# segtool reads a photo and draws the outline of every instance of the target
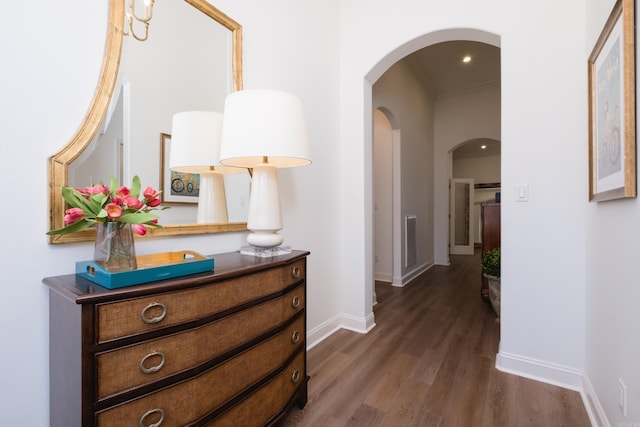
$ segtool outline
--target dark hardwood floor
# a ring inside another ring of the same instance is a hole
[[[479,294],[480,272],[478,254],[471,256],[452,256],[451,267],[435,266],[403,288],[396,288],[384,283],[376,283],[377,304],[374,308],[377,326],[367,335],[344,330],[338,331],[308,352],[309,400],[304,410],[293,409],[282,422],[283,427],[306,426],[482,426],[486,427],[503,426],[590,426],[589,420],[579,393],[501,372],[495,368],[495,357],[498,350],[499,326],[490,305],[481,301]]]

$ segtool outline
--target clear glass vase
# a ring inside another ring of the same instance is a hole
[[[97,224],[97,232],[94,251],[94,260],[100,263],[110,272],[117,272],[133,270],[137,268],[133,232],[131,224],[127,223],[113,222],[101,222]]]

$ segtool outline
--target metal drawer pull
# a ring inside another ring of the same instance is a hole
[[[159,427],[163,422],[164,420],[164,410],[159,408],[158,408],[147,411],[145,414],[144,413],[140,419],[139,423],[139,427]],[[155,414],[159,414],[160,418],[156,423],[150,424],[146,426],[144,422],[147,417],[152,415]]]
[[[141,317],[144,323],[150,324],[154,324],[159,322],[163,320],[166,316],[167,312],[166,306],[161,303],[155,302],[148,305],[142,310]],[[149,318],[146,315],[147,311],[158,306],[162,309],[162,313],[157,317]]]
[[[291,379],[292,383],[296,383],[299,381],[300,377],[300,373],[298,369],[296,369],[292,372]]]
[[[146,374],[154,373],[160,370],[164,366],[165,362],[165,356],[163,352],[153,351],[142,358],[139,365],[140,371]],[[156,356],[160,356],[160,362],[156,365],[149,368],[145,367],[145,362],[150,358]]]
[[[300,305],[300,297],[298,296],[294,296],[292,299],[292,300],[291,304],[293,308],[298,308]]]
[[[294,278],[298,278],[300,276],[301,270],[298,266],[295,266],[292,270],[292,277]]]
[[[294,344],[298,343],[300,339],[300,335],[299,331],[295,330],[292,334],[291,338],[291,342]]]

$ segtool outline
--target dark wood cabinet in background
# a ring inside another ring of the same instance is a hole
[[[45,278],[44,282],[50,289],[50,361],[51,427],[100,426],[105,427],[164,425],[260,426],[275,423],[291,405],[305,406],[307,397],[306,352],[306,252],[295,251],[291,254],[263,259],[232,253],[214,255],[215,271],[112,290],[106,289],[75,275]]]
[[[482,242],[481,251],[482,257],[488,251],[496,247],[500,247],[500,203],[482,203],[481,208],[481,236]],[[487,280],[485,277],[481,277],[481,297],[485,302],[489,302],[489,290]]]

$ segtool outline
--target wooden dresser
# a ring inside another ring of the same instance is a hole
[[[482,241],[481,246],[481,257],[488,251],[496,247],[500,247],[501,243],[501,238],[500,234],[501,226],[501,207],[500,203],[482,203],[481,208],[481,237]],[[483,276],[481,276],[481,297],[486,303],[490,302],[488,280]]]
[[[50,404],[51,427],[97,426],[179,426],[190,425],[237,426],[258,426],[274,424],[292,405],[305,406],[307,398],[306,351],[306,258],[309,252],[295,251],[291,254],[269,258],[258,258],[232,253],[213,255],[216,271],[112,290],[108,290],[73,274],[43,279],[50,290]]]

